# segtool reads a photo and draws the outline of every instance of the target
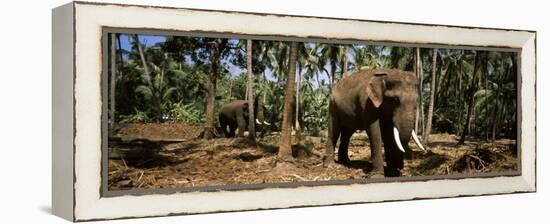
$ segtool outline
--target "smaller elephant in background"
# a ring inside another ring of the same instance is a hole
[[[243,100],[235,100],[224,105],[221,109],[219,116],[219,121],[222,131],[227,138],[235,137],[236,131],[238,129],[237,137],[244,137],[244,132],[248,131],[249,123],[249,111],[248,109],[249,105],[247,101]],[[254,106],[255,128],[255,132],[261,132],[262,137],[265,129],[264,126],[269,125],[264,119],[264,112],[266,109],[264,105],[255,100]]]

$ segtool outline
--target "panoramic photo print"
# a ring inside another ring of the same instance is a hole
[[[310,42],[211,37],[193,35],[181,36],[122,33],[106,33],[104,41],[104,128],[107,144],[106,150],[108,191],[262,184],[335,181],[401,177],[433,177],[509,173],[519,171],[517,140],[517,99],[518,51],[426,46],[402,46],[378,44]]]

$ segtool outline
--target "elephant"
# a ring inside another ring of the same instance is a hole
[[[248,130],[249,120],[248,102],[244,100],[235,100],[224,105],[221,109],[219,116],[219,121],[222,131],[227,138],[235,137],[235,132],[238,127],[238,132],[237,137],[244,137],[244,132]],[[264,105],[255,100],[254,107],[254,115],[256,123],[255,128],[256,132],[262,132],[261,136],[263,136],[264,125],[271,125],[264,120],[264,112],[266,109]]]
[[[348,145],[353,132],[365,130],[369,138],[371,149],[371,156],[373,167],[372,173],[374,177],[389,177],[400,176],[404,165],[404,154],[413,155],[407,144],[412,136],[419,148],[424,149],[414,131],[414,122],[417,98],[418,98],[417,80],[414,73],[395,69],[365,69],[343,78],[337,83],[333,85],[329,104],[328,135],[326,153],[324,160],[325,165],[334,165],[334,148],[340,137],[340,143],[338,153],[338,163],[346,164],[350,162],[348,155]],[[383,144],[386,169],[385,171],[382,152],[382,142]]]

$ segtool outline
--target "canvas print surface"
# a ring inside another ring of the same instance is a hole
[[[214,37],[195,35],[158,35],[121,32],[105,34],[104,69],[104,129],[106,138],[107,182],[109,191],[144,189],[244,186],[258,184],[318,182],[328,184],[332,181],[373,179],[380,178],[390,181],[396,177],[451,177],[459,175],[504,174],[519,172],[517,140],[518,51],[420,46],[401,46],[367,43],[334,43],[314,41],[288,41]]]

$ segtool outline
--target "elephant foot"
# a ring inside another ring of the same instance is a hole
[[[386,168],[384,171],[384,175],[387,177],[397,177],[401,176],[401,171],[400,169],[390,168]]]

